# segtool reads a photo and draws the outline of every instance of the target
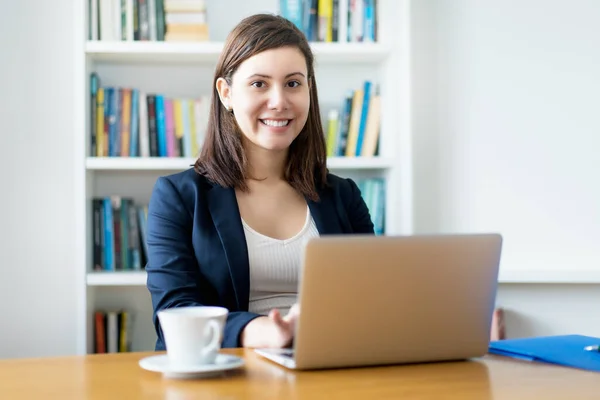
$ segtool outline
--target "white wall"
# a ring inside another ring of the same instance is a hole
[[[513,0],[498,2],[475,0],[413,0],[413,71],[415,187],[415,226],[417,232],[500,231],[505,239],[501,267],[513,277],[522,272],[532,275],[545,271],[579,271],[584,276],[597,276],[600,269],[600,123],[598,112],[600,50],[591,38],[600,36],[596,17],[600,14],[600,2],[589,0],[558,1],[536,0]],[[600,336],[600,319],[592,317],[600,304],[600,285],[571,285],[501,284],[497,303],[508,308],[509,336],[578,332]]]
[[[0,186],[0,358],[73,354],[76,348],[76,268],[72,254],[75,229],[72,213],[74,206],[73,157],[74,135],[72,114],[73,102],[73,2],[69,0],[50,1],[4,1],[0,14],[0,121]]]
[[[600,285],[546,284],[501,284],[498,293],[497,304],[505,309],[506,333],[508,337],[520,337],[567,334],[579,334],[600,337],[600,318],[598,318],[598,308],[600,304]]]

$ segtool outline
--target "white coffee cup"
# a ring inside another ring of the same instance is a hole
[[[214,363],[221,346],[228,310],[222,307],[206,306],[192,306],[164,309],[157,313],[164,338],[169,364],[178,367],[195,367]]]

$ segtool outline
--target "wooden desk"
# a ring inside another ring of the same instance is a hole
[[[200,380],[163,380],[162,375],[140,369],[138,360],[153,353],[131,353],[74,357],[4,360],[0,361],[0,398],[10,400],[31,399],[163,399],[167,400],[192,399],[216,400],[253,399],[312,399],[374,400],[379,399],[495,399],[545,399],[600,399],[600,374],[547,365],[529,363],[493,356],[487,356],[477,361],[420,365],[365,368],[305,372],[292,372],[261,358],[248,350],[235,349],[222,352],[245,356],[246,364],[242,369],[225,373],[222,377]]]

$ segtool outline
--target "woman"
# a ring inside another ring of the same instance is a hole
[[[310,238],[325,234],[373,233],[373,225],[367,208],[355,183],[328,173],[326,166],[326,149],[320,116],[312,53],[305,37],[292,23],[281,17],[261,14],[245,18],[229,35],[215,71],[211,109],[203,149],[193,169],[157,179],[150,201],[147,224],[148,263],[146,267],[154,311],[154,321],[158,336],[156,350],[165,350],[157,312],[164,308],[199,305],[219,305],[229,310],[222,347],[285,347],[291,344],[298,311],[295,305],[303,244]]]

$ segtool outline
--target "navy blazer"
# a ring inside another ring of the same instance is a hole
[[[223,347],[240,347],[240,334],[246,324],[260,315],[249,312],[249,265],[246,241],[234,189],[214,184],[192,169],[168,176],[160,177],[153,188],[148,210],[146,233],[147,249],[147,286],[152,298],[153,319],[157,334],[156,350],[166,350],[157,315],[160,310],[173,307],[207,305],[222,306],[229,310],[223,338]],[[306,199],[320,235],[335,234],[374,234],[374,229],[369,212],[358,188],[354,181],[329,174],[326,187],[317,191],[320,198],[318,202]]]

